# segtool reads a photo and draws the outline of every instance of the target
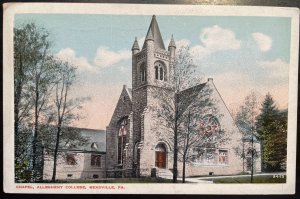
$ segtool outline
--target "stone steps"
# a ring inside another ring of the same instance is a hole
[[[161,169],[157,168],[156,172],[156,176],[159,177],[167,179],[171,179],[173,178],[173,174],[170,170],[166,169]]]

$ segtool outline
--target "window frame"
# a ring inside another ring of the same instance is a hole
[[[89,164],[93,167],[101,167],[101,155],[97,154],[91,154],[91,164]]]

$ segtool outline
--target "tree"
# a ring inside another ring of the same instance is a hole
[[[257,125],[257,131],[260,137],[261,142],[262,162],[262,167],[263,171],[276,171],[281,170],[281,165],[285,164],[286,158],[286,148],[287,126],[287,111],[280,112],[276,106],[272,96],[268,93],[265,98],[262,104],[261,109],[261,113],[258,117],[256,125]]]
[[[67,126],[71,124],[75,120],[79,119],[80,117],[77,111],[82,108],[81,103],[89,98],[75,98],[75,99],[71,97],[70,92],[71,87],[75,80],[76,76],[75,71],[76,73],[76,68],[72,65],[70,63],[66,62],[57,61],[57,67],[59,70],[59,77],[56,82],[55,86],[54,97],[54,107],[55,111],[50,114],[48,120],[51,122],[53,122],[56,129],[56,135],[54,152],[53,171],[52,182],[55,182],[56,176],[56,171],[58,152],[60,147],[61,137],[64,133],[65,134],[72,132],[68,130]],[[64,140],[69,142],[69,139]],[[68,138],[69,136],[65,137]]]
[[[75,111],[81,108],[81,104],[86,98],[71,99],[69,93],[70,87],[75,79],[75,67],[56,59],[50,52],[51,48],[50,35],[45,29],[37,26],[33,23],[29,23],[19,28],[14,28],[14,95],[15,141],[15,177],[16,181],[36,182],[42,175],[43,158],[44,148],[50,155],[55,154],[55,159],[57,159],[58,149],[62,146],[72,145],[75,143],[80,146],[85,143],[86,139],[81,136],[78,129],[67,127],[71,122],[80,118]],[[52,152],[56,149],[56,153]]]
[[[32,24],[27,24],[20,28],[14,28],[14,58],[15,80],[14,89],[15,99],[14,103],[15,107],[14,110],[15,116],[15,135],[16,141],[15,146],[18,147],[21,145],[21,139],[20,130],[26,131],[32,127],[31,123],[33,120],[33,135],[31,147],[31,156],[32,180],[35,181],[37,177],[36,161],[37,157],[38,134],[39,124],[43,118],[42,113],[46,109],[49,97],[55,81],[56,73],[56,69],[54,66],[53,57],[49,52],[51,44],[49,37],[49,33],[44,29],[36,26],[35,24],[31,23]],[[17,162],[19,155],[17,152],[16,157]]]
[[[178,163],[178,135],[179,129],[178,129],[184,120],[187,102],[180,99],[180,92],[199,83],[201,79],[200,77],[195,75],[195,70],[196,66],[193,62],[192,56],[189,51],[189,46],[182,46],[176,53],[176,57],[174,67],[174,73],[170,76],[174,79],[171,79],[172,84],[172,91],[165,89],[161,90],[157,95],[157,92],[153,92],[155,98],[159,100],[160,107],[156,107],[155,114],[156,119],[166,121],[160,124],[164,126],[164,130],[168,132],[169,137],[173,142],[173,182],[176,183],[177,181],[178,171],[177,167]]]
[[[246,97],[244,103],[245,104],[240,107],[240,109],[237,114],[236,119],[236,123],[243,135],[242,137],[243,148],[241,152],[239,154],[243,159],[243,171],[244,169],[244,164],[246,155],[250,155],[250,159],[251,179],[251,183],[253,182],[254,164],[255,160],[258,156],[257,152],[254,146],[254,143],[258,141],[257,139],[256,130],[256,118],[258,114],[258,105],[257,98],[254,92],[252,92],[247,96]],[[245,144],[250,142],[250,146],[245,146]],[[239,151],[241,150],[236,150]]]
[[[204,146],[205,145],[217,141],[211,137],[212,135],[206,134],[205,129],[199,126],[200,121],[208,114],[212,112],[216,113],[216,109],[214,105],[215,100],[211,98],[211,89],[207,87],[203,88],[203,83],[202,85],[196,86],[186,90],[181,94],[180,101],[184,103],[186,108],[181,118],[182,122],[178,129],[178,150],[182,157],[182,163],[183,167],[182,174],[182,182],[185,183],[185,174],[186,162],[188,162],[192,156],[191,150],[192,150],[196,147]],[[183,103],[181,106],[184,109]]]

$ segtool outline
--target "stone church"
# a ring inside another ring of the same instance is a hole
[[[172,35],[168,48],[166,50],[155,15],[153,16],[143,45],[140,49],[136,38],[132,47],[132,88],[128,88],[124,86],[110,122],[106,130],[106,169],[109,171],[120,171],[123,176],[149,176],[153,175],[153,171],[160,174],[172,175],[173,161],[173,141],[172,137],[165,129],[165,122],[159,118],[155,118],[157,107],[161,105],[158,95],[166,94],[170,96],[174,96],[173,81],[176,46]],[[236,149],[242,145],[242,135],[239,131],[223,100],[220,95],[215,86],[211,77],[207,82],[179,92],[179,98],[190,98],[188,107],[194,106],[200,95],[201,91],[207,89],[211,89],[211,95],[217,101],[217,105],[218,114],[208,110],[206,115],[198,119],[199,129],[203,128],[210,134],[217,134],[222,131],[228,134],[228,141],[212,146],[202,147],[204,146],[195,147],[191,150],[192,155],[186,166],[186,176],[207,175],[224,175],[241,173],[243,170],[243,160],[236,153]],[[181,175],[182,163],[179,157],[178,168],[178,174]],[[256,171],[260,170],[260,165],[257,160]]]
[[[163,94],[170,97],[175,96],[174,87],[174,72],[176,47],[173,35],[166,50],[155,15],[153,16],[143,45],[140,49],[136,38],[132,47],[132,89],[124,85],[110,122],[105,131],[97,130],[81,129],[81,134],[92,139],[85,147],[71,151],[66,151],[65,159],[59,159],[58,174],[57,179],[79,179],[121,177],[131,177],[150,176],[171,177],[173,166],[173,136],[166,128],[167,122],[157,116],[157,111],[163,109],[160,98]],[[196,138],[212,139],[221,134],[227,137],[226,141],[214,144],[201,144],[191,147],[189,155],[189,159],[186,163],[186,176],[215,175],[223,175],[238,174],[244,171],[249,171],[251,167],[251,157],[247,153],[244,159],[237,153],[242,148],[245,152],[245,147],[250,144],[249,139],[242,139],[242,134],[237,127],[229,111],[210,77],[206,82],[181,91],[178,95],[178,99],[186,101],[183,114],[187,114],[191,107],[198,107],[197,102],[201,101],[203,91],[210,90],[210,96],[216,103],[215,108],[203,108],[201,117],[195,119]],[[53,161],[45,157],[44,168],[44,179],[51,179]],[[178,156],[178,176],[182,176],[182,154]],[[261,163],[259,156],[255,161],[255,172],[260,172]],[[254,145],[259,155],[260,143],[256,140]],[[201,133],[205,135],[201,138]],[[199,136],[196,135],[199,130]]]

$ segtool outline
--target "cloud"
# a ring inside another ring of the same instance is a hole
[[[130,58],[131,58],[131,52],[128,50],[122,50],[115,52],[110,50],[106,47],[100,47],[99,49],[98,47],[94,61],[95,65],[96,65],[101,68],[106,68],[120,62],[120,61],[127,60]]]
[[[190,41],[187,39],[180,39],[182,40],[175,41],[176,47],[178,49],[185,46],[189,46],[190,45]],[[168,46],[170,41],[169,39]]]
[[[213,25],[215,26],[204,28],[202,31],[200,35],[200,40],[206,49],[212,52],[219,51],[228,50],[232,49],[233,50],[239,49],[241,45],[241,41],[237,40],[233,31],[219,27],[218,25]]]
[[[198,62],[199,61],[205,57],[211,54],[211,52],[206,48],[200,45],[197,45],[193,47],[190,50],[190,52],[194,59],[194,61]]]
[[[60,60],[65,61],[77,67],[79,71],[91,71],[95,72],[97,69],[95,66],[91,65],[85,57],[78,57],[77,58],[76,53],[73,49],[69,48],[63,48],[65,49],[61,49],[55,56],[60,59]]]
[[[289,64],[278,58],[276,60],[272,61],[262,61],[258,62],[258,65],[264,69],[268,71],[270,77],[284,79],[288,78],[289,72]]]
[[[240,49],[241,45],[241,41],[236,39],[235,33],[231,30],[222,28],[216,25],[213,26],[204,28],[200,33],[199,37],[201,43],[198,43],[200,44],[194,46],[190,46],[190,52],[195,62],[199,62],[204,58],[210,55],[215,52],[219,51],[230,50],[235,50]],[[177,41],[176,42],[175,40],[177,49],[178,49],[183,46],[190,45],[190,41],[186,39],[182,39]],[[167,40],[166,44],[168,44],[170,40]]]
[[[272,45],[272,39],[271,37],[264,34],[263,33],[255,32],[256,33],[252,33],[252,36],[258,46],[259,50],[263,52],[269,51],[271,49]]]

